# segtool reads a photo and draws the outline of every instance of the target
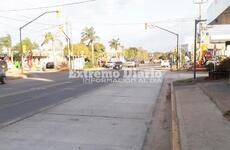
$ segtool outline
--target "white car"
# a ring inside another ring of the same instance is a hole
[[[106,63],[105,66],[107,68],[113,68],[115,66],[115,62],[110,61]]]
[[[170,61],[168,60],[161,60],[161,67],[170,67]]]

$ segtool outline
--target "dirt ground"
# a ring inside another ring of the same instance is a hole
[[[170,139],[171,133],[171,115],[170,90],[170,86],[168,82],[166,81],[165,80],[162,86],[161,91],[156,104],[155,107],[153,114],[151,123],[147,132],[146,138],[143,146],[143,150],[170,150],[171,148],[171,137]]]

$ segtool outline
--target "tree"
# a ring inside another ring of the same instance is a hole
[[[51,32],[47,32],[49,33],[46,33],[42,44],[41,45],[47,44],[51,41],[52,42],[54,41],[54,37],[52,33]],[[52,45],[53,45],[54,44],[52,44]]]
[[[88,46],[89,46],[95,41],[100,38],[97,36],[96,37],[96,33],[93,27],[91,27],[87,28],[89,27],[85,27],[81,33],[81,42],[86,43],[84,42],[88,42],[87,45]]]
[[[13,57],[12,56],[13,56],[12,53],[11,49],[12,47],[12,40],[10,34],[7,34],[7,35],[0,38],[0,47],[2,51],[2,48],[6,48],[8,52],[8,55],[12,57],[11,58],[11,61]]]
[[[33,42],[28,38],[26,38],[22,40],[22,44],[25,48],[26,49],[22,52],[25,54],[28,54],[30,52],[34,49],[37,49],[39,47],[37,43]],[[13,50],[21,52],[19,51],[21,51],[21,47],[20,43],[17,43],[13,48]]]
[[[135,47],[131,47],[129,48],[124,50],[123,55],[124,55],[126,59],[131,60],[132,59],[136,59],[137,54],[138,50],[139,49]]]
[[[148,51],[141,48],[131,47],[127,49],[126,48],[123,52],[123,56],[124,55],[126,59],[131,60],[144,61],[142,60],[146,61],[150,59],[149,56],[149,55]]]
[[[88,41],[87,47],[88,45],[88,48],[91,44],[91,49],[92,57],[91,62],[94,67],[95,63],[94,58],[95,60],[94,51],[94,43],[93,45],[94,41],[95,41],[100,38],[97,36],[96,37],[96,33],[93,27],[87,28],[89,27],[85,27],[82,32],[81,35],[81,42],[85,43],[84,42]]]
[[[119,41],[119,38],[115,39],[111,39],[113,40],[109,41],[109,46],[112,48],[110,49],[115,49],[115,51],[117,51],[119,46],[121,45]]]
[[[109,47],[110,45],[111,49],[114,49],[116,54],[116,58],[118,58],[118,51],[117,51],[119,46],[121,45],[119,41],[119,38],[115,39],[111,39],[113,40],[109,41]]]
[[[77,43],[75,44],[72,45],[73,50],[72,48],[73,54],[75,56],[79,56],[83,55],[90,58],[91,56],[91,52],[87,46],[83,43]],[[67,47],[69,46],[65,46],[64,51],[64,55],[66,56],[70,55],[68,53],[68,49]]]

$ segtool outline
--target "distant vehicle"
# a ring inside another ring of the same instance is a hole
[[[46,64],[46,68],[49,69],[53,69],[54,67],[54,62],[47,62]]]
[[[170,67],[170,61],[168,60],[161,60],[161,67]]]
[[[0,68],[0,82],[3,84],[7,83],[6,82],[6,78],[5,71],[2,67],[1,65]]]
[[[138,64],[134,61],[128,61],[123,65],[126,67],[136,67],[140,64]]]
[[[6,61],[2,60],[0,60],[0,66],[5,72],[9,69],[8,68]]]
[[[115,64],[115,62],[109,61],[105,64],[106,69],[107,68],[113,68]]]
[[[159,59],[155,59],[154,58],[153,63],[160,63],[160,60]]]
[[[124,64],[120,61],[118,61],[114,63],[113,69],[117,69],[118,70],[122,69],[123,65]]]
[[[143,60],[140,61],[141,64],[145,64],[145,61]]]

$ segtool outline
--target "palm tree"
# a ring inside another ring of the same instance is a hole
[[[52,47],[51,47],[53,58],[54,64],[56,67],[56,56],[55,58],[56,54],[55,56],[54,45],[54,37],[52,33],[50,32],[49,32],[45,34],[44,40],[42,44],[41,45],[41,46],[45,44],[49,44],[47,43],[52,42]]]
[[[109,41],[109,47],[110,45],[111,49],[115,49],[116,55],[116,59],[118,57],[117,52],[119,46],[121,45],[119,41],[119,38],[115,39],[111,39],[113,40]]]
[[[92,56],[92,64],[94,68],[94,65],[94,43],[93,45],[94,41],[95,41],[100,38],[97,36],[96,37],[96,33],[93,27],[87,28],[89,27],[85,27],[81,33],[81,42],[85,42],[88,41],[87,47],[88,45],[88,48],[91,44]]]
[[[49,32],[45,34],[44,40],[42,44],[40,45],[43,46],[44,44],[48,44],[51,40],[52,43],[54,41],[54,37],[52,33],[50,32]]]
[[[5,47],[7,49],[8,53],[9,56],[10,54],[11,60],[12,62],[13,60],[13,55],[11,50],[12,46],[12,40],[10,34],[7,34],[7,35],[0,38],[0,47]]]
[[[81,42],[85,42],[88,41],[87,46],[91,45],[95,40],[99,39],[98,35],[97,37],[96,34],[96,33],[93,27],[88,27],[90,28],[86,27],[85,27],[81,33]]]

